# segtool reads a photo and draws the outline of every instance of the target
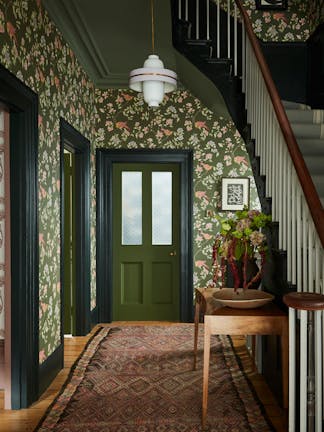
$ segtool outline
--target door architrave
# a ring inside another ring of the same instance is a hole
[[[113,294],[112,279],[112,260],[113,256],[112,239],[112,219],[113,215],[112,196],[112,168],[114,163],[178,163],[180,167],[180,234],[180,319],[183,323],[193,321],[193,277],[192,248],[192,168],[193,155],[191,150],[158,150],[96,149],[97,195],[97,253],[96,257],[97,267],[97,290],[98,322],[112,322],[112,298]]]
[[[38,271],[39,261],[38,216],[38,96],[27,86],[4,67],[0,64],[0,99],[10,110],[10,171],[15,174],[10,177],[11,237],[11,261],[12,265],[11,278],[11,409],[18,409],[27,407],[39,397],[39,275]]]

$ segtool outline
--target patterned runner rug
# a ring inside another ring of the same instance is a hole
[[[181,324],[169,326],[131,326],[115,328],[104,327],[96,333],[76,363],[62,392],[53,403],[37,430],[39,432],[118,432],[190,432],[201,431],[203,328],[200,328],[198,366],[196,371],[192,371],[193,359],[193,324]],[[248,381],[241,369],[228,337],[213,336],[212,340],[209,390],[208,423],[210,432],[241,432],[246,431],[261,432],[274,430],[264,417],[262,408],[251,389]]]

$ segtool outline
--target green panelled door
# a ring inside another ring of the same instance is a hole
[[[180,265],[179,248],[180,235],[179,230],[180,206],[180,193],[179,166],[175,164],[162,164],[116,163],[113,167],[113,320],[179,320]]]

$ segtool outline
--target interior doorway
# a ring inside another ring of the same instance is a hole
[[[113,320],[123,321],[138,320],[179,321],[180,313],[179,307],[180,287],[180,191],[179,164],[137,163],[115,163],[113,169],[113,306]]]
[[[123,149],[117,150],[97,149],[96,155],[97,165],[96,169],[97,177],[97,287],[98,322],[109,322],[115,319],[113,307],[116,299],[116,291],[114,291],[114,271],[120,271],[113,266],[116,261],[114,241],[116,238],[114,224],[114,207],[121,205],[115,202],[116,194],[114,190],[114,167],[120,164],[130,167],[134,164],[140,164],[156,166],[156,172],[161,172],[166,165],[176,165],[179,175],[178,189],[179,235],[176,242],[177,246],[176,255],[169,255],[174,252],[173,245],[168,245],[168,268],[172,259],[179,267],[179,276],[177,298],[173,304],[177,310],[177,320],[184,322],[189,322],[193,320],[193,286],[192,235],[192,152],[188,150],[133,150]],[[138,261],[134,265],[130,265],[123,274],[123,278],[140,281],[141,277]],[[128,291],[128,301],[123,294],[123,298],[129,302],[139,302],[141,291],[140,287],[136,293],[140,295],[135,298],[133,291]],[[167,295],[167,290],[158,290],[160,306],[166,303],[166,297],[160,297]],[[160,265],[161,261],[157,260],[156,270],[160,270],[164,264]],[[121,286],[127,289],[127,283],[122,282]],[[155,319],[156,314],[152,313],[151,319]],[[126,256],[124,262],[131,263]],[[165,306],[166,310],[174,306]],[[148,191],[148,197],[152,193]],[[147,224],[143,221],[142,226]],[[164,319],[171,319],[169,316]],[[147,253],[151,254],[151,250]]]
[[[60,119],[61,150],[61,272],[62,289],[61,296],[62,300],[61,317],[61,342],[64,343],[64,334],[78,336],[87,334],[90,330],[90,142],[74,128],[63,119]]]
[[[4,305],[6,325],[5,332],[5,351],[9,343],[11,356],[8,363],[11,369],[9,375],[11,382],[11,396],[7,406],[13,409],[25,408],[38,398],[39,394],[39,280],[38,272],[39,262],[38,203],[38,179],[37,175],[38,157],[38,95],[30,89],[4,67],[0,64],[0,100],[7,108],[9,112],[10,172],[15,174],[10,176],[10,219],[10,236],[7,234],[7,246],[10,237],[10,253],[12,268],[10,272],[10,292],[4,297]]]

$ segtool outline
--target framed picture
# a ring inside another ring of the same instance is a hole
[[[283,10],[287,9],[288,5],[288,0],[256,0],[256,9],[261,10]]]
[[[233,211],[238,210],[243,210],[244,207],[249,208],[250,182],[249,178],[244,178],[236,177],[234,178],[222,178],[222,191],[221,198],[222,196],[221,209],[224,210],[229,210]]]

